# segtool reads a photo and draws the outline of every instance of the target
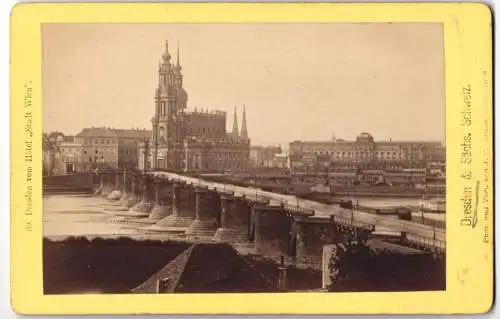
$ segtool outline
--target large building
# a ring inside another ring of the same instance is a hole
[[[54,170],[57,165],[57,161],[59,158],[59,153],[58,148],[55,141],[50,141],[49,134],[43,133],[42,138],[42,147],[43,159],[42,168],[43,176],[50,176],[55,174]]]
[[[275,156],[282,153],[282,150],[280,146],[268,146],[254,145],[256,146],[251,146],[250,151],[250,166],[253,168],[269,168],[275,166]]]
[[[176,64],[172,63],[170,54],[168,50],[168,41],[158,68],[159,77],[155,95],[155,108],[154,115],[151,120],[152,126],[152,143],[142,143],[140,148],[139,169],[151,168],[182,172],[218,172],[230,170],[234,171],[247,170],[249,163],[250,140],[248,136],[245,109],[243,109],[243,115],[241,131],[239,129],[235,110],[232,132],[226,132],[226,112],[200,109],[187,110],[188,95],[183,87],[183,78],[178,49]]]
[[[80,161],[80,150],[79,145],[75,143],[75,137],[70,135],[65,135],[61,132],[56,131],[48,134],[43,134],[43,142],[42,144],[44,156],[44,175],[56,175],[72,173],[78,171],[78,164]]]
[[[82,171],[86,171],[97,168],[105,168],[136,169],[139,156],[139,143],[151,138],[152,131],[143,129],[118,129],[102,127],[93,127],[84,129],[75,136],[75,144],[79,146],[78,166]]]
[[[420,167],[425,168],[431,163],[437,162],[442,164],[445,160],[445,148],[441,142],[425,141],[375,141],[373,137],[368,133],[363,132],[353,141],[347,141],[339,139],[333,139],[330,141],[295,141],[290,143],[289,151],[290,153],[290,164],[292,169],[313,169],[316,167],[331,166],[344,167],[354,167],[366,169],[379,169]]]
[[[137,169],[139,153],[139,143],[150,139],[152,134],[151,130],[139,129],[119,129],[100,127],[84,128],[81,132],[74,136],[70,135],[65,135],[61,132],[53,132],[49,134],[43,134],[43,169],[44,175],[54,175],[69,174],[77,172],[88,172],[97,169]]]

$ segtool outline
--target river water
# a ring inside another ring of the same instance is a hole
[[[43,232],[44,236],[56,237],[61,236],[108,235],[130,235],[139,233],[133,228],[123,224],[114,224],[107,221],[112,217],[105,211],[111,202],[105,198],[97,196],[83,195],[49,195],[43,197]]]

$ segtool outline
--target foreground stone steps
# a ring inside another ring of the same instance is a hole
[[[115,216],[108,219],[109,224],[110,223],[115,224],[136,224],[136,220],[137,220],[141,217],[137,217],[119,216]]]
[[[154,217],[150,214],[148,217],[135,219],[134,221],[138,226],[147,225],[153,225],[157,223],[160,219],[161,218]]]
[[[256,245],[252,242],[247,242],[243,243],[231,243],[231,244],[236,251],[242,255],[255,255],[257,254],[255,246]]]
[[[132,197],[128,197],[125,199],[120,201],[120,203],[121,205],[129,207],[129,208],[135,206],[133,205],[137,205],[140,201],[139,199],[133,196]]]
[[[194,217],[189,217],[174,215],[169,215],[156,223],[156,226],[158,226],[158,228],[183,228],[187,229],[194,221]]]
[[[172,210],[170,205],[154,205],[150,213],[150,217],[153,219],[157,219],[155,220],[158,221],[166,217],[172,213]]]
[[[122,192],[119,190],[113,190],[108,194],[107,199],[116,201],[121,199],[122,195]]]
[[[215,221],[216,220],[195,220],[186,231],[186,235],[197,236],[212,236],[216,233],[217,227]]]
[[[152,201],[143,200],[138,203],[130,208],[129,211],[132,213],[141,213],[149,215],[152,209],[154,204]]]
[[[226,228],[219,228],[214,235],[213,239],[214,241],[223,242],[235,243],[239,242],[244,243],[249,241],[249,237],[246,229]]]

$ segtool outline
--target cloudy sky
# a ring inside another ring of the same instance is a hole
[[[444,61],[442,24],[391,23],[393,24],[51,24],[43,25],[42,36],[44,131],[60,130],[68,134],[75,134],[85,127],[95,126],[151,128],[150,119],[154,112],[154,94],[158,79],[158,64],[168,39],[170,52],[174,59],[179,40],[185,87],[189,95],[188,108],[206,108],[228,111],[227,130],[232,129],[233,109],[237,105],[240,124],[242,108],[246,105],[248,130],[253,144],[285,144],[293,140],[329,140],[334,133],[338,138],[353,139],[361,132],[369,132],[378,140],[444,140]]]

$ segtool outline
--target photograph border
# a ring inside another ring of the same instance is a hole
[[[11,14],[11,268],[11,303],[16,312],[26,314],[130,314],[134,313],[163,314],[342,314],[395,313],[417,314],[426,313],[476,313],[488,311],[492,307],[493,291],[493,256],[492,87],[492,45],[491,12],[485,4],[402,4],[240,3],[114,3],[16,4]],[[234,294],[89,295],[43,295],[42,256],[42,157],[41,23],[265,23],[313,23],[439,22],[444,26],[447,200],[446,246],[447,290],[434,292],[332,293]],[[475,227],[460,224],[461,220],[469,212],[462,201],[465,187],[474,189],[478,200],[474,200]],[[466,136],[473,136],[468,148],[464,146]]]

